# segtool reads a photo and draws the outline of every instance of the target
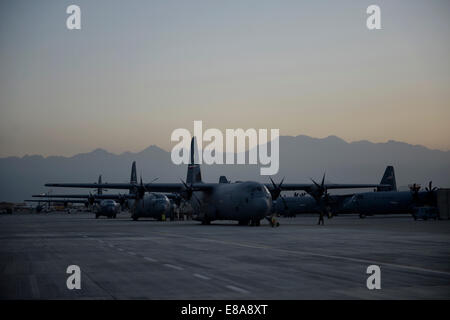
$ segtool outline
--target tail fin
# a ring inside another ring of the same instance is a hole
[[[395,176],[394,167],[392,166],[387,166],[382,179],[381,180],[380,184],[390,185],[388,186],[390,187],[380,187],[376,190],[378,191],[397,191],[396,181]]]
[[[195,147],[196,141],[194,136],[191,141],[190,156],[190,163],[188,166],[187,176],[186,181],[187,184],[197,183],[201,183],[202,182],[200,166],[199,164],[195,164],[195,156],[194,158],[195,152]]]
[[[98,188],[97,190],[97,194],[100,195],[104,194],[103,193],[103,188]],[[102,175],[99,175],[98,182],[98,184],[102,184]]]
[[[138,185],[137,184],[137,180],[136,165],[136,161],[133,161],[131,169],[130,184]],[[134,188],[130,188],[129,193],[130,194],[135,194],[137,191],[136,187],[132,187]]]
[[[132,183],[137,184],[137,180],[136,165],[136,161],[133,161],[131,171],[130,183],[132,184],[134,184]]]

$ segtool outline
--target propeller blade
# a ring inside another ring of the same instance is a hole
[[[271,177],[269,177],[270,180],[274,188],[276,189],[277,187],[275,183]]]
[[[278,185],[275,183],[271,177],[269,177],[270,180],[273,186],[273,191],[271,191],[272,196],[273,200],[276,200],[280,195],[282,191],[281,187],[284,181],[285,177],[284,177]]]
[[[318,189],[319,188],[322,187],[315,181],[311,178],[310,179]]]

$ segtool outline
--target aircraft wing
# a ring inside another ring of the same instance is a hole
[[[152,183],[148,184],[144,184],[146,192],[159,192],[178,193],[185,190],[185,188],[184,184],[180,183]],[[213,189],[215,185],[218,185],[215,183],[195,183],[188,186],[194,191],[209,191]]]
[[[373,188],[386,186],[387,185],[373,184],[324,184],[324,186],[327,190],[332,189],[350,189],[369,188]],[[281,186],[281,190],[284,191],[295,191],[299,190],[308,191],[314,189],[315,185],[313,184],[282,184]],[[274,188],[273,184],[268,184],[266,183],[265,185],[268,189],[270,191],[274,189]]]
[[[54,194],[44,195],[41,194],[37,195],[32,195],[32,197],[37,198],[68,198],[83,199],[87,199],[91,197],[98,199],[134,199],[137,197],[133,194],[100,194],[102,195],[94,194],[90,194],[92,195],[86,194]]]
[[[83,203],[83,204],[87,202],[87,200],[73,199],[67,199],[55,200],[51,199],[43,200],[45,199],[39,200],[34,199],[32,200],[23,200],[26,202],[40,202],[44,203],[48,202],[55,203]]]
[[[128,190],[136,188],[144,187],[146,192],[180,192],[186,189],[183,183],[149,183],[141,185],[140,184],[122,183],[107,183],[103,184],[93,183],[48,183],[44,185],[47,187],[55,187],[78,188],[87,188],[91,189],[95,188],[118,189],[128,189]],[[195,184],[189,185],[194,191],[209,191],[217,184],[211,183],[199,183]]]
[[[95,183],[48,183],[44,185],[47,187],[57,187],[78,188],[84,188],[95,189],[99,188],[118,189],[131,189],[138,186],[136,184],[124,183],[105,183],[101,184]]]
[[[366,188],[370,188],[383,187],[387,185],[375,184],[325,184],[325,188],[328,189],[353,189]]]
[[[71,198],[82,199],[86,199],[90,197],[90,195],[88,194],[84,195],[80,194],[52,194],[46,195],[40,194],[38,195],[32,195],[33,198]],[[39,200],[37,201],[41,201],[43,200]]]

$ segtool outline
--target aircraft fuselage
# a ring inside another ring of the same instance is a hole
[[[345,208],[347,210],[354,213],[365,214],[369,215],[372,214],[384,214],[407,213],[412,213],[413,207],[427,204],[434,205],[435,200],[434,195],[427,192],[419,192],[415,196],[413,192],[407,191],[398,192],[394,191],[390,191],[388,192],[372,192],[356,194],[346,203]]]
[[[269,215],[271,211],[272,199],[270,193],[263,184],[256,182],[239,182],[237,183],[231,183],[217,184],[210,192],[199,191],[195,192],[190,200],[194,211],[194,218],[205,222],[209,222],[215,220],[232,220],[239,221],[243,223],[252,221],[257,222]]]
[[[157,219],[159,220],[162,219],[163,215],[168,216],[170,212],[170,202],[166,195],[154,193],[147,193],[140,199],[134,200],[128,200],[128,206],[132,214],[132,219],[136,220],[141,217],[147,217]]]

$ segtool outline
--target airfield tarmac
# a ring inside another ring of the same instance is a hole
[[[0,299],[450,299],[450,221],[415,221],[409,216],[368,217],[360,220],[357,216],[341,216],[325,221],[325,226],[317,226],[317,217],[280,218],[281,227],[272,228],[265,222],[259,227],[242,227],[233,222],[216,222],[206,227],[194,221],[159,222],[150,220],[131,221],[128,213],[123,213],[116,219],[101,218],[97,220],[89,213],[45,213],[0,215]],[[368,290],[366,268],[373,263],[381,267],[381,290]],[[81,269],[81,290],[68,290],[66,268],[70,265],[78,265]]]

